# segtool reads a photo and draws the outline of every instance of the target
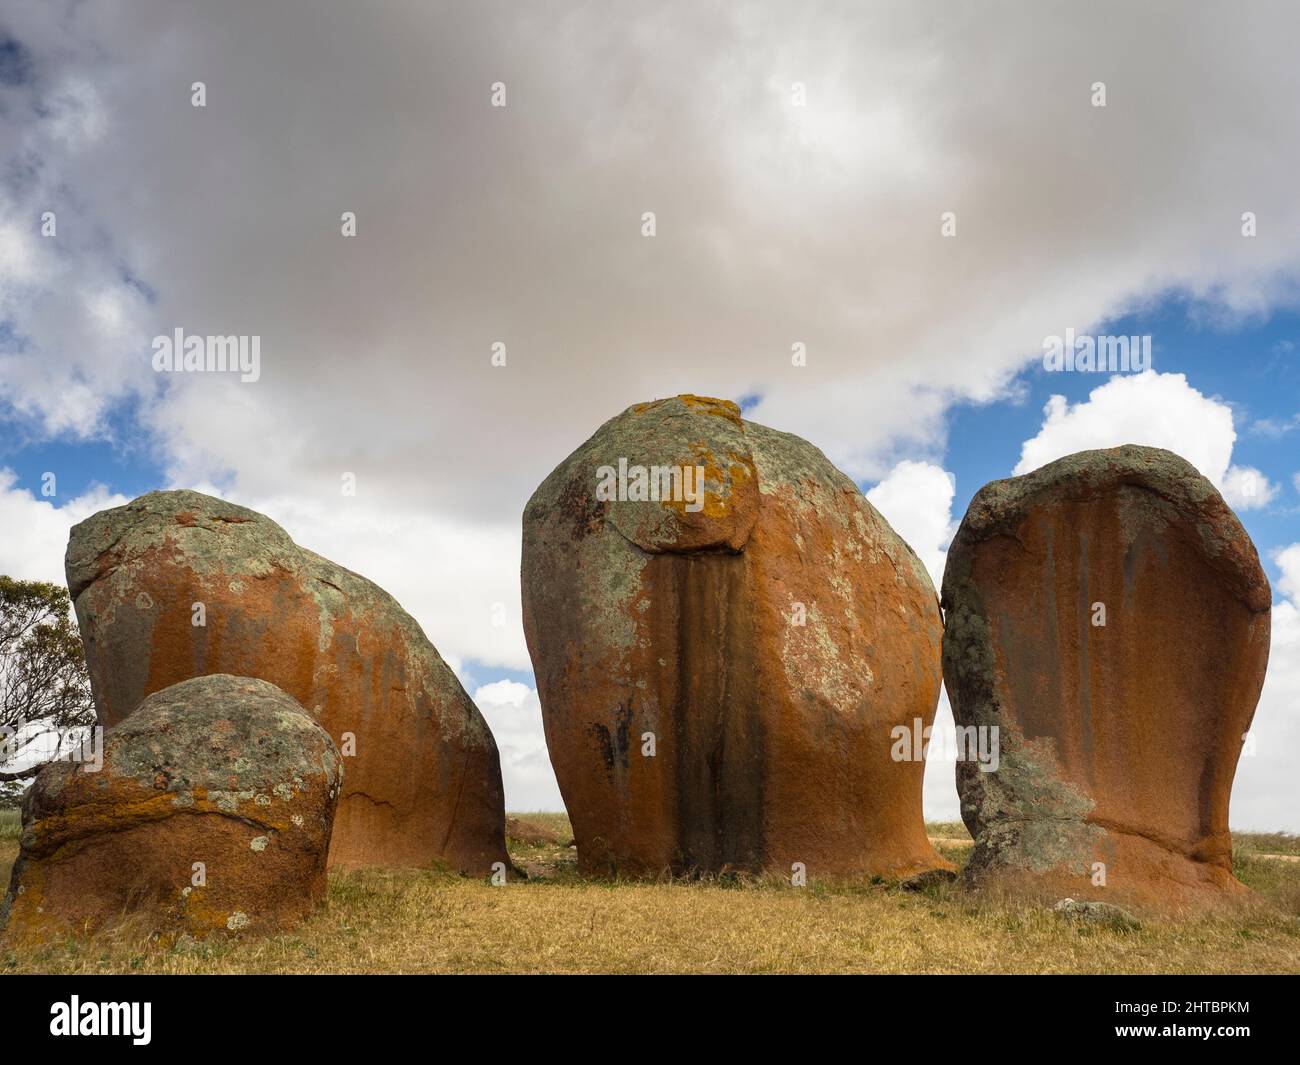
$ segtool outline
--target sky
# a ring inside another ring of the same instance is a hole
[[[1300,753],[1300,75],[1294,56],[1300,13],[1294,4],[821,3],[411,3],[48,1],[0,6],[0,573],[59,581],[69,525],[156,487],[196,487],[266,512],[302,544],[380,583],[416,617],[483,710],[500,744],[510,809],[559,809],[519,614],[520,514],[533,488],[601,423],[631,404],[688,391],[742,401],[747,418],[809,438],[858,483],[940,580],[946,545],[980,486],[1084,448],[1142,442],[1178,451],[1220,488],[1255,541],[1275,594],[1270,671],[1232,799],[1234,828],[1300,831],[1293,766]],[[156,371],[153,339],[176,332],[259,337],[258,376]],[[1074,335],[1150,336],[1151,365],[1141,373],[1045,370],[1046,340]],[[927,766],[926,816],[958,816],[951,762]]]

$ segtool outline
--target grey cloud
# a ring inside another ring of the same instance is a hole
[[[30,214],[42,200],[68,206],[57,269],[79,283],[5,310],[29,338],[26,354],[8,362],[10,401],[59,422],[54,396],[64,376],[100,398],[142,393],[178,479],[223,478],[251,493],[327,490],[343,470],[361,470],[387,493],[478,518],[513,519],[534,482],[606,417],[632,402],[682,390],[764,397],[753,415],[809,436],[858,476],[880,477],[899,454],[937,455],[951,402],[997,396],[1049,333],[1087,324],[1168,287],[1183,287],[1239,314],[1292,296],[1300,212],[1291,190],[1297,146],[1293,7],[1254,4],[1246,14],[1186,5],[988,5],[755,5],[612,6],[288,3],[49,5],[18,12],[10,28],[40,70],[3,119],[42,158],[39,183],[11,207]],[[260,334],[264,377],[255,387],[195,377],[161,384],[148,368],[149,339],[180,324],[190,332]],[[107,339],[84,306],[89,288],[122,300],[123,335]],[[72,132],[32,108],[57,98],[101,133]],[[1261,218],[1261,237],[1243,241],[1237,219],[1248,208]],[[1092,81],[1108,82],[1108,108],[1088,106]],[[358,212],[358,237],[339,236],[341,211]],[[941,211],[958,213],[958,237],[939,237]],[[191,81],[207,82],[208,108],[190,107]],[[489,367],[489,345],[507,343],[508,368]],[[508,107],[489,107],[489,85],[506,82]],[[157,293],[153,304],[121,279],[125,270]],[[808,344],[809,366],[789,366],[792,342]],[[658,236],[639,235],[643,210],[657,212]],[[807,83],[808,107],[791,107],[792,82]]]

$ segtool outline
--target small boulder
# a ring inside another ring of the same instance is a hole
[[[1100,925],[1123,930],[1137,930],[1142,926],[1137,918],[1126,910],[1118,906],[1093,900],[1076,900],[1072,898],[1066,898],[1057,902],[1053,907],[1053,912],[1064,918],[1096,925]]]
[[[90,934],[127,916],[167,941],[236,933],[261,934],[289,929],[325,902],[326,859],[343,766],[331,737],[286,692],[260,679],[212,675],[175,684],[147,698],[132,715],[104,733],[102,766],[61,762],[43,767],[25,798],[20,849],[0,918],[11,942],[41,943],[60,936]]]
[[[924,892],[938,889],[957,881],[958,875],[955,871],[948,869],[936,868],[917,873],[903,880],[899,885],[902,890],[913,892]]]

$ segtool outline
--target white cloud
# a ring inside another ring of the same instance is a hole
[[[1220,487],[1225,500],[1236,510],[1258,509],[1267,506],[1276,496],[1279,490],[1279,486],[1271,482],[1255,467],[1233,465],[1228,470]]]
[[[960,804],[956,787],[956,748],[955,725],[948,695],[945,687],[941,692],[932,728],[931,745],[927,752],[926,767],[923,788],[923,811],[926,821],[957,821],[961,819]]]
[[[32,282],[36,271],[36,255],[34,247],[34,239],[24,230],[12,223],[0,224],[0,285],[12,285]]]
[[[1267,677],[1238,769],[1231,807],[1231,824],[1234,829],[1262,831],[1298,831],[1295,780],[1295,753],[1300,750],[1300,542],[1274,552],[1273,559],[1281,573],[1272,612],[1272,635]]]
[[[1072,405],[1061,395],[1052,395],[1044,409],[1045,419],[1037,435],[1023,444],[1020,459],[1012,473],[1021,475],[1074,452],[1135,444],[1164,448],[1179,454],[1219,488],[1230,505],[1239,510],[1267,506],[1279,489],[1256,468],[1230,465],[1236,435],[1231,407],[1194,389],[1183,374],[1148,371],[1134,375],[1117,375],[1091,391],[1087,400]]]
[[[491,728],[500,751],[507,811],[562,811],[564,807],[547,752],[542,726],[540,704],[537,691],[524,684],[506,679],[477,687],[472,696]]]
[[[10,469],[0,467],[0,528],[4,533],[0,538],[0,573],[18,579],[43,581],[61,585],[65,583],[63,560],[71,527],[98,510],[124,503],[127,499],[98,485],[60,506],[17,487],[17,475]]]
[[[101,139],[107,131],[108,121],[99,95],[94,85],[82,77],[73,75],[52,90],[47,97],[46,119],[53,137],[74,152]]]
[[[1072,405],[1062,395],[1053,395],[1044,409],[1045,419],[1038,434],[1023,444],[1020,459],[1012,473],[1021,475],[1077,451],[1136,444],[1165,448],[1181,455],[1216,485],[1221,485],[1227,472],[1236,435],[1230,408],[1190,387],[1184,374],[1147,372],[1131,376],[1117,375],[1090,392],[1088,400]]]
[[[895,465],[886,478],[867,492],[866,497],[917,554],[925,565],[937,590],[941,584],[947,548],[957,528],[951,512],[956,483],[953,474],[932,463],[904,459]]]
[[[1281,573],[1277,588],[1281,595],[1300,604],[1300,543],[1296,543],[1275,552],[1273,558]]]

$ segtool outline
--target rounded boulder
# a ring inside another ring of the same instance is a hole
[[[807,441],[744,420],[731,402],[688,395],[632,407],[605,424],[538,487],[525,510],[522,572],[525,633],[536,672],[548,749],[574,830],[581,868],[590,874],[647,876],[742,871],[794,875],[905,875],[946,865],[927,841],[920,805],[924,764],[898,736],[929,728],[940,688],[941,624],[936,595],[922,564],[850,481]]]
[[[133,714],[103,733],[102,757],[50,764],[41,770],[25,798],[20,851],[5,901],[7,936],[24,941],[46,942],[59,935],[88,935],[127,917],[145,930],[168,939],[232,933],[272,933],[292,927],[324,903],[328,846],[342,778],[342,762],[332,738],[290,696],[272,684],[254,678],[212,675],[175,684],[147,698]]]

